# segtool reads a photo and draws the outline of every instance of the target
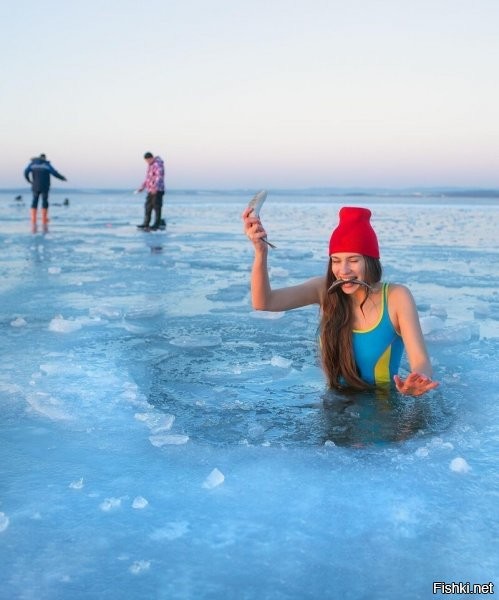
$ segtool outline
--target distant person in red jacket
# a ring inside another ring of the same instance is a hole
[[[161,217],[163,198],[165,192],[164,175],[164,161],[158,156],[154,157],[151,152],[144,153],[144,159],[148,165],[145,179],[141,186],[136,192],[147,191],[144,220],[142,224],[137,226],[140,228],[156,230],[164,226],[164,221]],[[151,216],[154,209],[155,217],[154,223],[150,227]]]

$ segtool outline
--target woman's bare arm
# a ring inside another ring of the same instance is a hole
[[[411,372],[405,380],[396,375],[394,379],[398,390],[402,393],[417,396],[437,387],[439,382],[432,381],[432,367],[421,328],[416,306],[411,293],[405,286],[399,285],[390,286],[389,300],[390,316],[403,340]]]
[[[261,240],[267,235],[259,219],[251,216],[251,212],[247,208],[242,215],[245,233],[253,243],[255,252],[251,277],[251,287],[252,303],[255,310],[278,311],[283,311],[313,304],[320,304],[320,296],[325,285],[323,277],[315,277],[299,285],[273,290],[270,284],[267,262],[268,252],[268,245]]]

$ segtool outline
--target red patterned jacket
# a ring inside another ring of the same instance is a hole
[[[147,192],[154,193],[158,191],[165,191],[164,178],[164,161],[157,155],[148,167],[146,177],[140,189],[146,189]]]

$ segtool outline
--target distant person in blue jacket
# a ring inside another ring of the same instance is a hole
[[[65,177],[56,171],[49,161],[46,159],[46,155],[42,153],[39,157],[33,158],[24,171],[24,178],[31,184],[33,195],[33,199],[31,209],[31,220],[32,224],[36,229],[38,203],[40,195],[42,196],[42,223],[45,227],[48,223],[48,209],[49,205],[48,200],[50,185],[51,175],[63,181],[67,181]]]

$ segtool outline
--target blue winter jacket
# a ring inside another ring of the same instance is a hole
[[[50,163],[50,162],[41,158],[34,158],[26,168],[24,172],[24,177],[32,186],[33,192],[48,192],[50,187],[50,177],[51,175],[64,181],[67,179],[55,170]]]

